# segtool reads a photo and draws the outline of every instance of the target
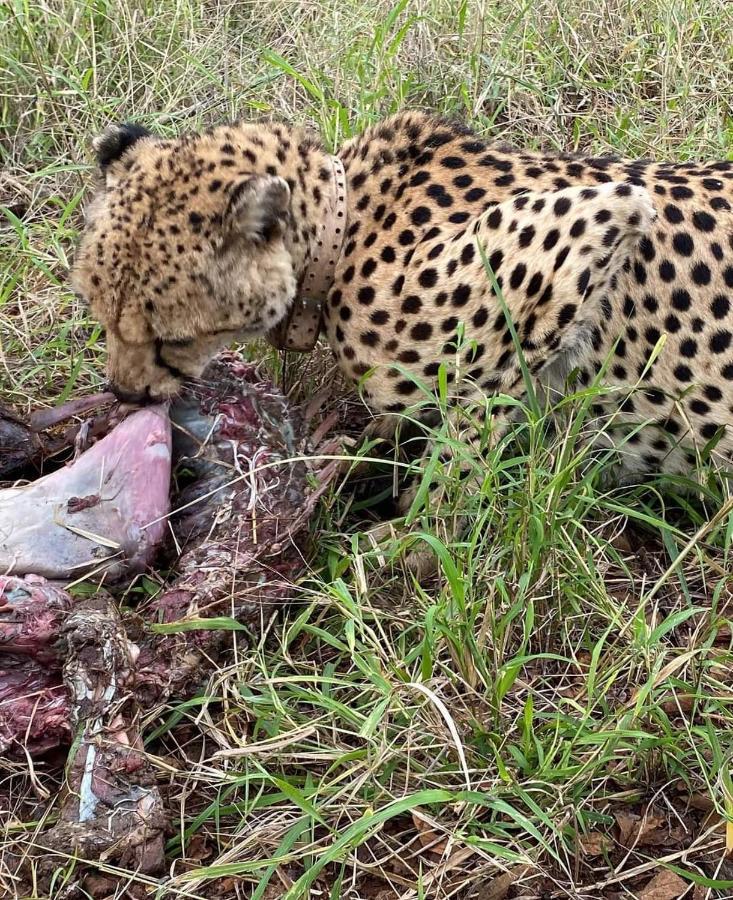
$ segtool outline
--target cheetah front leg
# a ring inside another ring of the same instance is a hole
[[[473,492],[482,490],[483,474],[477,467],[486,452],[494,446],[506,428],[493,430],[497,417],[491,417],[489,435],[485,433],[487,417],[485,411],[472,421],[460,410],[449,416],[448,429],[450,440],[442,444],[437,455],[438,466],[445,479],[443,483],[433,480],[427,486],[426,506],[430,512],[437,513],[445,500],[446,484],[456,480],[464,489]],[[417,546],[406,555],[405,563],[410,572],[421,582],[437,574],[438,558],[431,548]],[[443,537],[448,542],[454,541],[467,531],[470,518],[464,513],[454,513],[442,520]],[[418,499],[421,483],[415,481],[400,497],[398,508],[409,522],[412,509]]]
[[[441,321],[440,338],[435,327],[427,325],[420,331],[433,340],[434,359],[451,368],[450,376],[459,404],[447,413],[449,440],[441,442],[442,466],[458,465],[461,489],[473,493],[482,480],[481,449],[497,441],[507,426],[505,410],[487,400],[490,418],[471,423],[465,414],[469,401],[499,393],[511,396],[518,405],[528,398],[536,405],[535,379],[562,373],[614,339],[609,329],[613,311],[611,295],[618,292],[617,282],[642,236],[648,232],[656,214],[647,190],[635,185],[609,183],[593,188],[568,188],[553,193],[525,193],[490,209],[462,233],[461,238],[441,247],[447,274],[460,271],[462,282],[453,292],[452,316]],[[408,559],[415,572],[424,575],[431,567],[420,550]],[[428,506],[439,510],[440,485],[429,487]],[[388,383],[383,379],[371,396],[388,395]],[[436,319],[441,319],[440,299],[448,297],[445,291],[435,297]],[[455,336],[444,342],[442,332],[456,327]],[[415,499],[407,498],[411,517],[417,513]],[[434,361],[426,369],[439,369]]]
[[[449,514],[441,518],[437,529],[443,542],[449,544],[465,533],[470,523],[470,515],[450,508],[450,494],[457,491],[475,496],[480,493],[486,474],[485,459],[508,429],[509,421],[497,404],[485,400],[476,404],[457,405],[447,414],[442,436],[428,439],[424,454],[418,465],[421,472],[415,474],[408,486],[399,494],[397,508],[403,527],[397,527],[396,522],[386,522],[368,531],[372,543],[382,543],[411,533],[417,535],[423,531],[420,521],[421,515],[439,516],[441,509],[450,510]],[[421,582],[437,573],[437,558],[432,548],[422,547],[418,541],[405,557],[405,563],[410,572]]]

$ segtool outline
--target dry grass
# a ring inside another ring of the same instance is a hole
[[[725,480],[711,472],[704,491],[684,500],[670,482],[620,492],[599,488],[598,465],[584,466],[576,438],[582,431],[588,395],[571,407],[566,433],[548,438],[548,414],[528,412],[527,424],[490,456],[480,497],[468,502],[446,474],[451,508],[474,516],[474,531],[460,544],[440,542],[440,521],[420,519],[441,556],[443,576],[430,590],[411,583],[399,566],[404,543],[395,540],[386,559],[361,541],[358,506],[347,492],[335,492],[321,510],[311,571],[299,589],[300,599],[249,646],[241,646],[199,697],[183,706],[149,712],[146,737],[176,824],[168,846],[170,869],[157,896],[281,898],[586,898],[638,896],[661,863],[675,867],[695,899],[733,896],[733,872],[724,854],[724,820],[731,820],[730,765],[732,746],[729,555],[733,528]],[[656,156],[726,157],[732,150],[733,6],[726,0],[596,0],[353,2],[114,0],[34,2],[10,0],[0,8],[0,207],[0,399],[22,409],[100,385],[104,351],[94,326],[63,284],[80,216],[90,136],[112,119],[132,118],[167,134],[237,116],[267,113],[314,124],[336,146],[342,137],[407,102],[464,114],[481,132],[519,144]],[[6,766],[1,792],[13,810],[4,816],[0,882],[8,897],[17,895],[16,857],[41,839],[42,817],[62,775],[56,762]],[[109,872],[112,896],[147,883],[134,873]],[[60,858],[54,898],[74,883],[74,860]],[[312,365],[314,384],[325,376]]]

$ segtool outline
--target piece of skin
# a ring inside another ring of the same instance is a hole
[[[29,484],[0,491],[0,572],[17,575],[31,573],[53,579],[74,580],[93,570],[104,572],[108,579],[143,570],[150,561],[167,528],[171,458],[170,422],[163,407],[152,407],[134,413],[73,463]]]
[[[12,477],[15,472],[35,463],[42,456],[44,449],[44,443],[26,424],[18,419],[10,412],[0,407],[0,480]]]

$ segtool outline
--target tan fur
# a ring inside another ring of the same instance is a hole
[[[181,384],[165,364],[187,376],[197,376],[214,353],[237,337],[250,339],[261,335],[281,319],[296,295],[297,271],[303,266],[306,250],[305,230],[314,229],[319,210],[310,206],[297,233],[293,227],[292,202],[299,202],[300,188],[279,176],[257,170],[241,148],[242,139],[257,149],[260,158],[277,158],[283,143],[279,134],[242,125],[236,132],[228,128],[175,141],[144,138],[107,168],[101,189],[90,207],[87,224],[72,276],[75,288],[89,300],[93,313],[107,329],[110,380],[122,397],[154,399],[174,394]],[[298,157],[298,147],[311,148],[312,139],[300,134],[300,145],[287,141],[290,155]],[[267,239],[258,235],[265,226]]]
[[[695,453],[722,434],[715,452],[727,461],[733,442],[726,429],[733,414],[733,192],[731,163],[665,164],[530,153],[486,144],[465,128],[418,113],[403,113],[366,131],[340,149],[348,183],[348,220],[345,243],[326,306],[325,331],[341,368],[356,381],[368,372],[364,395],[375,413],[399,413],[424,396],[416,380],[433,390],[440,364],[446,364],[457,399],[499,391],[521,397],[524,387],[512,338],[479,248],[497,263],[495,273],[532,373],[553,390],[563,390],[566,373],[577,367],[582,385],[603,369],[616,394],[596,407],[599,426],[611,416],[626,424],[624,454],[627,471],[686,470]],[[307,134],[281,126],[237,124],[173,141],[147,137],[133,141],[105,166],[105,179],[81,245],[74,280],[109,333],[110,377],[122,393],[157,398],[177,391],[181,376],[195,375],[217,347],[237,335],[261,335],[285,313],[311,255],[328,184],[325,150]],[[108,157],[128,139],[121,131],[100,142]],[[647,365],[654,346],[666,334],[666,346],[653,366]],[[648,424],[639,436],[628,432],[641,422]]]

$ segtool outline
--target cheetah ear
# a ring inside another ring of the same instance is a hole
[[[141,126],[129,123],[113,124],[107,127],[100,135],[93,139],[92,145],[99,166],[103,173],[114,162],[118,160],[136,143],[141,139],[151,136],[151,132]]]
[[[231,192],[225,217],[225,222],[231,233],[257,243],[266,243],[283,234],[290,218],[290,204],[291,198],[289,186],[282,177],[266,175],[249,177],[236,185]]]

